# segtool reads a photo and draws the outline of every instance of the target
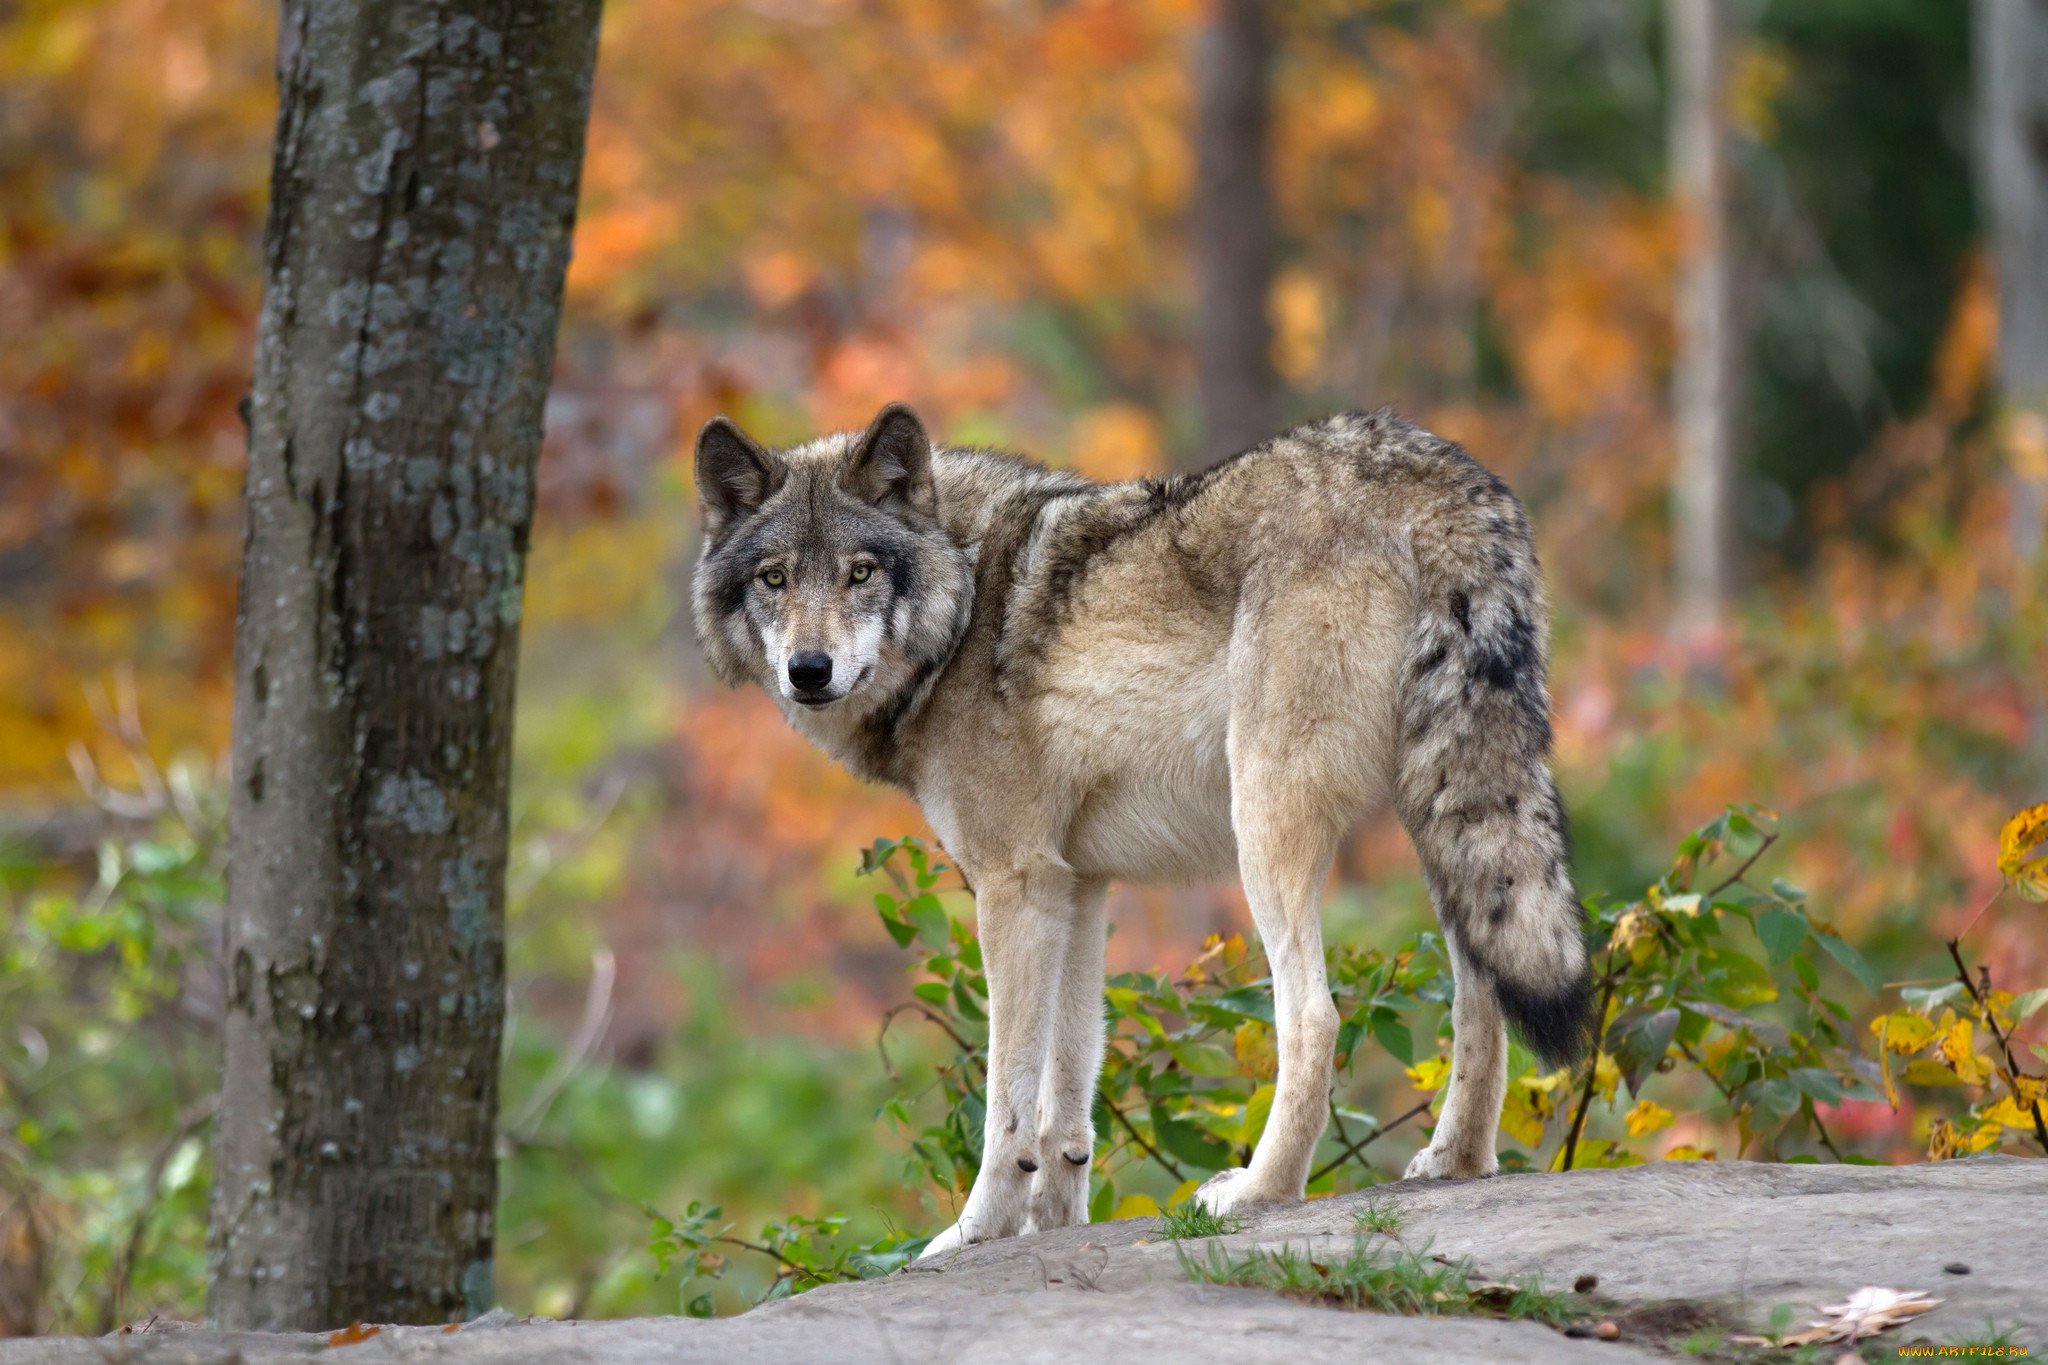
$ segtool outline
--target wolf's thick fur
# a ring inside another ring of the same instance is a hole
[[[1209,470],[1106,486],[994,452],[933,449],[914,413],[892,404],[867,429],[772,453],[718,418],[700,436],[696,467],[707,530],[693,598],[699,640],[722,678],[764,685],[795,728],[859,773],[910,790],[975,891],[991,1001],[986,1154],[959,1220],[926,1251],[1085,1220],[1092,1098],[1103,1047],[1104,896],[1111,880],[1186,882],[1238,870],[1274,975],[1279,1051],[1276,1100],[1250,1166],[1215,1176],[1198,1195],[1213,1210],[1300,1198],[1325,1118],[1337,1018],[1324,974],[1318,903],[1338,840],[1356,821],[1391,804],[1418,848],[1456,977],[1452,1079],[1439,1123],[1408,1175],[1470,1178],[1495,1171],[1494,1135],[1506,1083],[1506,1021],[1552,1063],[1578,1055],[1589,1023],[1588,970],[1560,803],[1548,771],[1547,612],[1527,520],[1509,489],[1460,450],[1383,410],[1306,424]]]

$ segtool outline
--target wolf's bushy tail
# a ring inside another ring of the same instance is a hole
[[[1465,964],[1489,979],[1509,1022],[1547,1065],[1565,1065],[1582,1055],[1593,1021],[1583,916],[1569,873],[1569,840],[1564,812],[1548,767],[1551,739],[1547,686],[1547,609],[1526,516],[1504,483],[1460,455],[1451,455],[1446,480],[1432,487],[1410,525],[1417,572],[1418,607],[1399,676],[1397,810],[1417,847],[1440,923]]]

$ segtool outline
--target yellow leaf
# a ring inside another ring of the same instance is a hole
[[[2023,1109],[2009,1094],[1981,1112],[1980,1117],[1989,1124],[1994,1123],[2005,1127],[2032,1131],[2034,1118],[2030,1109]]]
[[[1939,1051],[1942,1057],[1954,1064],[1974,1055],[1973,1023],[1966,1019],[1957,1021],[1939,1041]]]
[[[2048,803],[2042,803],[2019,812],[2001,830],[1998,869],[2024,898],[2036,901],[2048,901]]]
[[[1985,1124],[1970,1135],[1967,1145],[1971,1153],[1981,1152],[1996,1146],[2003,1136],[2001,1128],[1995,1124]]]
[[[1168,1208],[1178,1208],[1188,1200],[1199,1187],[1202,1182],[1200,1178],[1194,1178],[1185,1181],[1174,1189],[1169,1198],[1167,1204]]]
[[[1611,1101],[1614,1096],[1620,1080],[1620,1072],[1617,1064],[1611,1056],[1603,1051],[1598,1056],[1596,1064],[1596,1088],[1602,1097]]]
[[[1976,1053],[1974,1043],[1974,1026],[1969,1019],[1961,1019],[1954,1023],[1940,1039],[1936,1050],[1962,1081],[1975,1085],[1989,1085],[1994,1073],[1990,1061]]]
[[[1271,1079],[1277,1075],[1277,1054],[1273,1029],[1260,1021],[1247,1021],[1234,1032],[1234,1054],[1239,1067],[1247,1075],[1263,1079]]]
[[[1954,1086],[1962,1083],[1962,1078],[1949,1068],[1936,1061],[1926,1058],[1916,1058],[1907,1063],[1901,1078],[1911,1084],[1926,1086]]]
[[[1669,1149],[1664,1155],[1663,1159],[1669,1161],[1686,1161],[1693,1160],[1712,1161],[1716,1159],[1716,1152],[1712,1149],[1703,1149],[1691,1144],[1680,1144]]]
[[[1142,1194],[1131,1194],[1122,1197],[1115,1206],[1111,1214],[1112,1219],[1120,1219],[1144,1216],[1157,1216],[1160,1212],[1159,1205],[1152,1197]]]
[[[1884,1048],[1892,1052],[1905,1054],[1919,1051],[1931,1041],[1935,1032],[1934,1024],[1923,1016],[1903,1008],[1871,1021],[1871,1030],[1878,1035]]]
[[[1642,1136],[1659,1131],[1671,1125],[1675,1119],[1673,1113],[1664,1107],[1646,1099],[1641,1099],[1624,1118],[1630,1136]]]
[[[1525,1146],[1534,1148],[1542,1142],[1545,1129],[1544,1115],[1538,1113],[1532,1102],[1532,1094],[1525,1086],[1511,1085],[1508,1089],[1499,1120],[1500,1128]]]
[[[1267,1083],[1259,1086],[1248,1099],[1238,1141],[1245,1146],[1256,1146],[1266,1125],[1276,1092],[1275,1084]]]
[[[1417,1089],[1434,1090],[1441,1088],[1448,1076],[1451,1064],[1448,1056],[1440,1055],[1423,1061],[1405,1069]]]

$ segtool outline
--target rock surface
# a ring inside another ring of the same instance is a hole
[[[1530,1322],[1380,1316],[1305,1305],[1261,1291],[1190,1285],[1152,1218],[1075,1228],[968,1248],[948,1263],[862,1284],[826,1287],[736,1318],[708,1321],[674,1318],[521,1326],[500,1311],[462,1329],[390,1328],[357,1345],[328,1349],[325,1336],[173,1332],[0,1342],[0,1365],[269,1365],[318,1355],[339,1365],[544,1362],[784,1364],[968,1359],[980,1362],[1276,1362],[1426,1359],[1435,1362],[1630,1362],[1669,1358],[1696,1318],[1761,1327],[1775,1304],[1791,1304],[1798,1326],[1865,1284],[1928,1292],[1943,1305],[1905,1329],[1863,1345],[1865,1359],[1887,1358],[1902,1339],[1949,1342],[1984,1333],[1987,1320],[2037,1351],[2048,1344],[2048,1161],[1997,1157],[1905,1167],[1682,1163],[1451,1184],[1414,1181],[1265,1213],[1223,1243],[1232,1250],[1281,1245],[1350,1248],[1354,1211],[1372,1197],[1400,1213],[1404,1246],[1472,1260],[1478,1272],[1495,1280],[1534,1273],[1558,1290],[1589,1274],[1599,1277],[1587,1317],[1618,1320],[1621,1340],[1578,1339]]]

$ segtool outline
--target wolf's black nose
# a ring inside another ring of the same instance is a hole
[[[832,676],[833,664],[830,655],[817,651],[793,653],[788,662],[788,674],[791,685],[800,690],[817,690],[829,685]]]

